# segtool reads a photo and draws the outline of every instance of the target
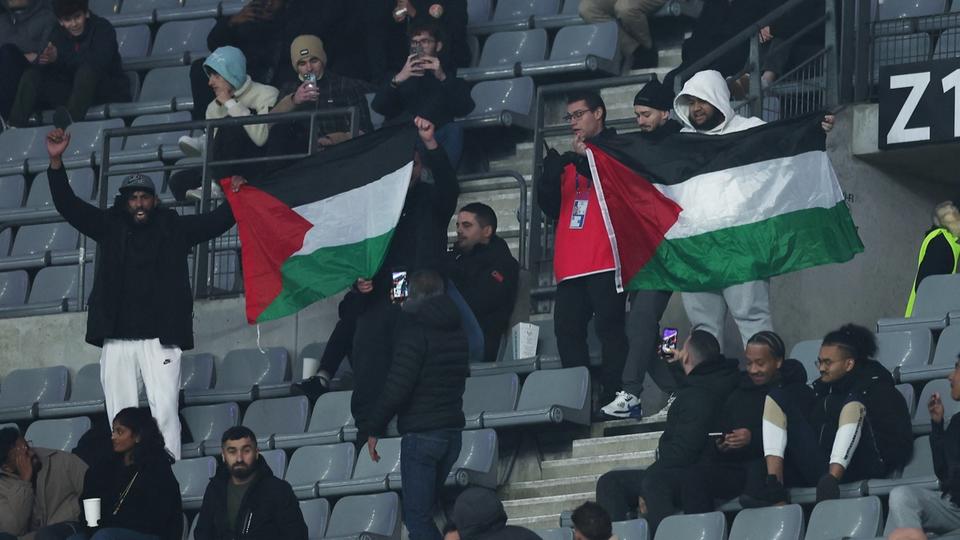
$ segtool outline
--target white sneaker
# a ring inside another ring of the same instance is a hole
[[[185,198],[188,200],[200,201],[202,196],[202,188],[195,188],[186,191]],[[211,183],[211,190],[210,195],[211,199],[221,199],[225,197],[220,186],[215,183]]]
[[[668,397],[668,399],[665,405],[660,411],[648,418],[657,419],[666,419],[669,410],[676,397],[676,393],[671,393]]]
[[[185,156],[192,157],[198,157],[202,155],[205,149],[206,138],[204,134],[197,137],[181,136],[178,140],[178,145]]]
[[[624,391],[620,391],[616,393],[616,397],[612,402],[601,408],[602,412],[610,416],[621,418],[640,418],[642,415],[641,403],[637,396]]]

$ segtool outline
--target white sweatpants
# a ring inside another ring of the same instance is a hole
[[[736,323],[744,346],[750,337],[760,331],[773,329],[770,311],[769,288],[769,280],[758,280],[728,287],[718,291],[687,293],[681,294],[684,307],[692,328],[706,331],[718,338],[722,348],[725,318],[728,310]]]
[[[137,407],[139,403],[139,388],[141,381],[145,389],[150,409],[158,424],[168,450],[179,460],[181,445],[181,427],[178,414],[178,404],[180,384],[180,363],[182,351],[179,347],[163,346],[158,339],[128,340],[107,339],[103,344],[100,361],[102,386],[104,390],[107,413],[111,425],[117,413],[126,407]]]

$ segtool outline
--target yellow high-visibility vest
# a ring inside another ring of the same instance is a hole
[[[957,273],[958,260],[960,260],[960,244],[958,244],[958,237],[949,232],[947,229],[941,227],[934,230],[927,234],[921,246],[918,259],[918,268],[924,259],[929,243],[939,235],[943,235],[947,241],[953,253],[953,264],[952,273]],[[912,314],[916,298],[917,288],[919,284],[915,280],[908,302],[906,310],[905,317],[909,318]]]

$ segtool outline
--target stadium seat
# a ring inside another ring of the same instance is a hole
[[[89,5],[90,11],[100,16],[105,17],[115,13],[118,7],[116,0],[90,0]]]
[[[45,138],[50,129],[46,126],[40,126],[0,131],[0,175],[24,174],[27,172],[26,163],[28,159],[39,159],[47,157]]]
[[[613,533],[621,540],[649,540],[649,528],[645,519],[640,518],[632,520],[613,522]]]
[[[151,41],[151,35],[149,26],[145,24],[140,25],[126,26],[116,28],[118,46],[120,55],[125,64],[129,61],[145,58],[149,52]]]
[[[564,369],[535,371],[529,375],[523,385],[515,411],[484,414],[483,419],[484,427],[507,427],[546,423],[560,423],[567,421],[583,425],[590,425],[590,377],[586,366]]]
[[[31,442],[32,447],[46,448],[70,452],[76,447],[80,439],[91,427],[91,420],[87,417],[81,416],[72,418],[37,420],[30,424],[25,434],[25,439]]]
[[[519,377],[514,373],[504,373],[504,374],[485,376],[472,376],[467,378],[463,398],[463,409],[466,420],[466,429],[476,429],[482,427],[483,417],[484,412],[511,412],[516,408],[519,392]]]
[[[341,392],[328,392],[321,395],[316,401],[306,431],[301,433],[287,433],[279,430],[273,437],[273,447],[280,449],[289,449],[316,445],[331,444],[355,439],[355,428],[351,431],[352,437],[348,439],[345,435],[345,428],[352,426],[353,422],[350,406],[352,392],[348,391]]]
[[[18,231],[11,250],[11,256],[22,256],[40,254],[49,251],[72,251],[77,249],[79,235],[78,231],[65,222],[22,226]]]
[[[379,440],[377,448],[380,458],[379,462],[374,462],[367,451],[360,451],[356,457],[356,463],[350,479],[338,482],[321,481],[317,487],[317,496],[337,496],[379,492],[391,489],[397,490],[400,488],[391,485],[389,480],[392,474],[399,485],[401,438],[384,438]]]
[[[685,538],[695,538],[701,540],[726,540],[726,520],[722,512],[712,512],[704,514],[676,515],[667,517],[660,523],[655,536],[655,540],[671,540]]]
[[[76,122],[69,127],[68,131],[71,135],[71,142],[63,156],[64,163],[68,168],[89,167],[93,165],[94,154],[99,155],[102,149],[103,137],[102,130],[112,128],[124,128],[123,120],[116,118],[106,120]],[[27,167],[30,172],[36,173],[45,172],[49,164],[49,159],[44,148],[43,156],[28,159]],[[112,138],[110,145],[111,152],[120,150],[122,143],[122,138]]]
[[[29,278],[25,270],[14,270],[6,272],[0,272],[0,308],[17,308],[23,306],[26,300]]]
[[[217,369],[218,375],[214,388],[207,390],[185,390],[185,403],[192,405],[234,401],[241,402],[249,402],[259,397],[261,388],[272,388],[272,385],[279,385],[288,378],[289,368],[287,352],[284,348],[266,348],[266,355],[255,349],[239,349],[228,352],[224,359],[221,368]]]
[[[68,171],[68,181],[75,194],[82,199],[88,201],[92,200],[96,181],[93,169],[89,168],[79,168]],[[52,207],[53,203],[49,188],[49,182],[46,171],[38,174],[32,182],[25,206],[31,209],[44,206]]]
[[[481,429],[479,430],[466,430],[462,432],[461,452],[451,470],[445,483],[449,486],[457,486],[464,487],[469,485],[486,487],[495,490],[498,486],[498,466],[499,458],[497,433],[491,429]],[[392,482],[390,487],[394,488]]]
[[[489,21],[492,13],[492,0],[467,0],[468,22],[468,26],[475,26]]]
[[[945,418],[951,418],[955,413],[960,412],[960,403],[950,398],[950,384],[948,380],[944,379],[936,379],[926,383],[921,392],[913,419],[913,432],[916,434],[925,434],[929,433],[931,429],[929,413],[926,405],[934,392],[939,393],[944,407],[944,412]]]
[[[804,524],[803,509],[796,503],[784,506],[741,510],[737,514],[733,522],[729,536],[730,540],[801,540],[803,536]]]
[[[104,394],[101,383],[100,374],[100,367],[98,363],[86,365],[79,369],[72,382],[69,400],[59,403],[39,403],[38,418],[57,418],[97,414],[105,412]]]
[[[195,20],[172,21],[161,24],[158,30],[150,53],[150,57],[142,67],[149,68],[177,65],[189,65],[192,60],[207,56],[210,52],[207,47],[207,36],[215,24],[215,19],[207,18]]]
[[[192,437],[193,443],[185,443],[181,445],[181,458],[199,457],[203,455],[216,456],[220,454],[222,435],[228,428],[239,425],[240,415],[239,406],[235,403],[221,403],[211,405],[187,407],[183,408],[180,413],[188,430]]]
[[[12,229],[8,227],[3,229],[0,233],[0,259],[7,256],[9,254],[12,242]]]
[[[287,459],[286,453],[282,450],[265,450],[261,449],[259,453],[263,458],[273,473],[278,478],[283,478],[286,469]]]
[[[930,35],[924,32],[905,35],[887,36],[877,37],[873,42],[873,81],[879,81],[880,67],[888,65],[907,64],[925,61],[929,59],[931,47]]]
[[[190,390],[195,389],[202,390],[209,389],[213,383],[214,367],[214,358],[212,354],[206,353],[198,353],[196,354],[184,354],[181,358],[181,375],[180,388],[183,390]]]
[[[244,414],[242,423],[253,431],[258,436],[258,444],[261,449],[273,448],[273,434],[278,433],[304,433],[309,417],[309,401],[307,397],[302,395],[282,398],[256,400],[251,403]]]
[[[477,67],[460,69],[456,75],[468,81],[477,81],[510,78],[516,76],[518,69],[518,63],[525,62],[542,61],[546,58],[547,44],[547,33],[542,29],[495,33],[488,37],[483,47]]]
[[[796,343],[790,351],[789,357],[798,361],[802,364],[806,372],[808,385],[820,377],[816,362],[817,361],[822,340],[818,339],[816,340],[807,340]]]
[[[916,406],[916,398],[915,391],[912,385],[907,383],[897,384],[895,387],[901,394],[906,402],[911,417],[915,414]]]
[[[79,289],[79,266],[53,266],[41,268],[35,277],[28,297],[27,306],[38,314],[54,313],[77,310],[77,305]],[[93,279],[92,273],[94,269],[92,264],[88,264],[85,269],[84,280],[84,296],[91,290]]]
[[[933,52],[932,60],[939,60],[960,57],[960,29],[956,28],[950,28],[941,33]]]
[[[69,383],[69,374],[67,368],[63,366],[40,368],[16,369],[7,374],[0,389],[0,421],[17,421],[37,418],[37,404],[61,402],[65,400]]]
[[[341,443],[319,446],[308,446],[299,448],[294,451],[288,465],[284,478],[292,487],[298,499],[312,499],[318,496],[318,486],[327,483],[341,483],[349,480],[354,465],[355,457],[354,445],[350,443]]]
[[[913,329],[911,330],[884,332],[877,335],[878,352],[877,360],[889,370],[898,378],[902,371],[926,366],[930,361],[932,349],[932,336],[930,331],[925,329]]]
[[[149,71],[146,75],[135,102],[127,103],[111,103],[108,108],[109,115],[113,117],[136,116],[147,114],[163,113],[172,112],[176,110],[189,110],[193,107],[189,76],[190,66],[178,66],[157,68]]]
[[[918,17],[944,13],[946,7],[944,0],[926,0],[922,1],[912,0],[885,0],[879,3],[879,8],[877,14],[877,20],[883,20]]]
[[[508,126],[515,125],[529,129],[532,127],[532,106],[535,92],[533,80],[529,77],[520,77],[512,79],[479,82],[471,89],[471,96],[475,103],[475,109],[464,118],[459,120],[465,127]]]
[[[553,44],[548,60],[527,62],[522,62],[520,73],[525,76],[541,76],[580,72],[597,72],[617,75],[620,71],[618,40],[618,26],[614,20],[600,23],[564,27],[559,30]]]
[[[178,146],[178,139],[184,135],[189,135],[189,130],[185,131],[169,131],[158,133],[127,136],[123,144],[123,150],[116,155],[112,155],[113,158],[125,161],[150,161],[162,159],[176,159],[182,157],[182,152]],[[178,122],[188,122],[192,120],[190,113],[183,111],[178,112],[139,116],[132,122],[131,127],[168,124]]]
[[[472,376],[510,373],[525,374],[541,368],[540,364],[543,359],[556,358],[559,362],[559,356],[557,350],[555,334],[552,328],[552,320],[538,321],[533,323],[540,327],[538,337],[537,354],[527,358],[514,358],[512,338],[508,335],[505,340],[505,345],[498,361],[492,363],[480,362],[470,364]]]
[[[840,538],[873,538],[881,533],[883,522],[883,511],[880,499],[874,495],[860,498],[831,500],[820,502],[814,507],[809,520],[805,540],[826,540]]]
[[[399,498],[396,493],[380,493],[369,495],[344,497],[336,503],[330,518],[325,537],[330,538],[353,537],[386,539],[393,540],[400,540],[400,509]]]
[[[543,540],[574,540],[573,528],[561,527],[560,528],[540,529],[531,529],[536,534]]]
[[[946,376],[951,373],[957,360],[957,356],[960,351],[960,324],[955,324],[946,327],[941,333],[937,343],[932,362],[928,365],[922,364],[902,368],[899,372],[899,382],[910,382],[927,381]],[[929,333],[929,329],[920,331]]]
[[[299,501],[299,505],[308,529],[308,540],[321,540],[324,536],[330,515],[330,509],[329,502],[325,499],[315,499]]]
[[[867,491],[869,495],[888,495],[894,486],[914,486],[932,490],[939,489],[939,482],[934,471],[929,436],[923,436],[914,439],[912,456],[902,471],[886,479],[870,479],[867,483]]]
[[[800,487],[798,488],[788,488],[791,503],[798,504],[812,504],[816,502],[816,487]],[[856,498],[866,496],[866,481],[854,481],[856,482],[843,483],[839,485],[840,498]]]
[[[560,13],[553,15],[542,15],[534,17],[534,27],[539,28],[550,29],[581,24],[586,22],[579,16],[579,10],[580,0],[564,0]]]
[[[183,510],[195,510],[200,508],[204,494],[210,479],[216,474],[217,460],[212,457],[201,457],[190,459],[183,459],[173,464],[173,471],[180,487]]]
[[[15,209],[20,207],[23,203],[25,191],[25,178],[20,174],[0,177],[0,209]]]

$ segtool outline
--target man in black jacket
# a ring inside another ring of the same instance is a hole
[[[711,432],[723,435],[711,437],[699,462],[687,470],[681,491],[682,511],[688,514],[714,511],[716,499],[727,500],[741,495],[748,480],[763,479],[759,472],[763,469],[762,420],[763,408],[767,393],[773,388],[790,395],[801,404],[804,410],[809,410],[815,397],[813,391],[806,383],[806,371],[796,359],[785,359],[785,344],[775,332],[761,331],[750,338],[745,348],[746,368],[736,389],[727,397],[716,424],[711,428]]]
[[[138,370],[144,383],[150,408],[164,436],[167,449],[178,459],[180,454],[180,426],[178,411],[181,352],[193,348],[193,303],[186,259],[192,246],[220,235],[233,226],[234,220],[229,204],[223,204],[211,213],[193,216],[180,216],[173,210],[159,207],[155,186],[147,176],[137,174],[125,178],[112,207],[103,211],[83,201],[71,191],[61,158],[70,141],[70,134],[55,128],[47,137],[47,148],[50,159],[48,174],[51,195],[56,209],[67,222],[97,243],[97,262],[93,285],[88,301],[87,342],[102,348],[100,364],[107,411],[110,422],[121,409],[138,406]]]
[[[233,426],[222,435],[221,452],[223,463],[208,484],[198,516],[194,536],[196,540],[270,539],[287,540],[307,540],[307,528],[296,497],[290,485],[276,476],[259,453],[255,434],[246,426]]]
[[[496,362],[502,336],[508,328],[517,293],[519,264],[502,238],[496,235],[497,217],[492,208],[482,203],[470,203],[461,208],[457,217],[457,241],[450,253],[447,268],[452,280],[475,316],[483,333],[484,347],[484,362]]]
[[[440,540],[441,536],[433,520],[433,509],[440,490],[459,455],[461,447],[461,431],[464,425],[462,401],[466,378],[469,374],[467,339],[462,329],[458,308],[444,292],[444,281],[435,271],[420,271],[410,277],[410,297],[403,303],[395,333],[393,358],[379,402],[370,419],[370,430],[367,446],[372,460],[380,461],[376,449],[378,438],[383,434],[390,419],[397,414],[399,432],[403,435],[401,443],[401,459],[403,519],[411,538],[422,540]]]
[[[885,535],[890,535],[895,529],[901,529],[898,534],[914,533],[916,538],[926,538],[925,531],[939,535],[960,529],[960,472],[960,413],[955,414],[944,424],[944,407],[940,393],[934,393],[927,404],[931,420],[932,431],[929,439],[934,471],[940,483],[940,492],[914,486],[905,485],[894,487],[889,496],[889,508]],[[950,384],[950,399],[960,402],[960,360],[957,361],[953,371],[948,377]]]
[[[51,34],[51,42],[44,51],[38,64],[28,69],[21,78],[9,118],[10,123],[15,126],[25,125],[30,115],[40,108],[65,106],[73,119],[79,121],[84,119],[88,107],[98,103],[130,101],[129,83],[122,70],[116,34],[111,24],[106,20],[89,11],[88,0],[55,0],[53,6],[59,25]]]
[[[682,382],[674,402],[667,415],[666,426],[658,445],[656,461],[645,470],[635,469],[610,471],[599,478],[596,489],[597,501],[609,514],[613,521],[627,520],[627,513],[639,507],[639,513],[646,518],[653,533],[662,519],[674,513],[683,472],[699,458],[707,441],[709,428],[713,426],[721,404],[740,379],[736,361],[725,359],[720,353],[720,348],[716,338],[707,332],[696,330],[689,336],[681,350],[675,353],[671,366]]]
[[[0,0],[0,120],[8,116],[17,92],[17,88],[23,73],[33,65],[49,62],[49,56],[46,52],[52,30],[56,27],[57,21],[49,2],[45,0]]]

